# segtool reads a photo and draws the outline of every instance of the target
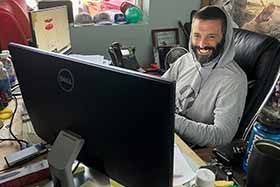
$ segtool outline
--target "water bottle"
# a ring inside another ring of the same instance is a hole
[[[0,52],[0,60],[3,64],[5,69],[7,70],[9,77],[10,85],[14,85],[16,81],[16,76],[15,72],[11,58],[10,54],[8,50],[3,50],[1,54]]]
[[[254,142],[258,140],[265,139],[271,140],[276,142],[280,143],[280,129],[278,128],[272,127],[260,122],[256,122],[251,132],[247,148],[245,154],[243,162],[243,169],[246,173],[247,172],[248,162],[250,156],[253,148]]]
[[[8,105],[9,101],[11,101],[12,98],[11,89],[9,78],[8,72],[7,71],[4,67],[3,63],[1,61],[0,63],[0,110],[2,110]]]
[[[271,140],[280,143],[280,81],[279,79],[272,93],[264,106],[258,116],[257,122],[254,125],[251,132],[249,139],[247,148],[245,154],[243,164],[243,169],[246,173],[247,171],[247,166],[249,158],[253,148],[253,146],[256,140],[265,139]]]

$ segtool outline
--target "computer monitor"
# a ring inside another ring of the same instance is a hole
[[[68,20],[69,23],[74,23],[73,10],[73,8],[72,1],[66,0],[45,0],[43,1],[39,1],[38,4],[38,8],[41,9],[50,8],[60,6],[65,6],[63,5],[67,6]]]
[[[29,12],[29,16],[30,20],[32,36],[32,45],[37,48],[49,51],[60,53],[68,53],[71,49],[70,31],[68,22],[67,7],[65,6],[59,6],[61,7],[48,8]]]
[[[78,157],[81,162],[104,173],[120,183],[130,187],[152,187],[156,186],[167,187],[172,187],[173,169],[174,123],[175,101],[175,83],[163,79],[113,66],[108,66],[90,63],[64,55],[54,53],[12,43],[9,47],[25,104],[35,130],[40,137],[49,143],[53,143],[60,130],[70,130],[85,139],[85,143]]]

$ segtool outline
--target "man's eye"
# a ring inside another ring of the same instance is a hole
[[[207,38],[211,39],[215,39],[217,37],[213,36],[210,36]]]

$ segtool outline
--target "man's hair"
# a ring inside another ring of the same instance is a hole
[[[227,26],[227,19],[225,14],[220,8],[213,6],[208,6],[206,7],[205,7],[196,12],[193,16],[193,22],[195,19],[208,20],[221,20],[222,24],[222,31],[223,35],[225,35]]]

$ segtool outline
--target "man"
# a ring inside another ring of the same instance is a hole
[[[176,133],[188,143],[201,146],[210,145],[221,145],[229,143],[233,138],[237,131],[244,107],[247,93],[247,79],[245,74],[233,59],[234,55],[234,47],[232,21],[226,12],[215,6],[209,6],[202,9],[195,14],[193,18],[192,27],[189,46],[190,52],[179,58],[162,77],[176,81],[176,102],[175,129]]]

